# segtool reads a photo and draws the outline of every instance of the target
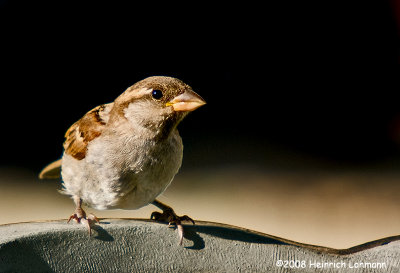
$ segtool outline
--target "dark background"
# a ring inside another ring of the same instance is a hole
[[[344,167],[368,167],[382,164],[391,168],[397,168],[400,148],[399,65],[399,9],[395,0],[359,1],[319,1],[303,2],[271,1],[258,6],[229,3],[229,5],[185,4],[176,5],[134,4],[127,6],[101,2],[15,1],[0,1],[1,53],[1,147],[0,166],[21,166],[37,171],[50,161],[62,156],[63,135],[70,125],[95,106],[112,101],[130,85],[148,76],[165,75],[182,79],[206,100],[208,104],[192,113],[179,127],[185,146],[184,167],[214,167],[238,164],[246,164],[263,168]]]

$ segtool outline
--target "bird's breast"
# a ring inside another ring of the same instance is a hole
[[[182,141],[177,131],[164,140],[158,140],[142,138],[131,136],[122,137],[117,141],[113,138],[101,137],[92,142],[86,160],[91,169],[95,170],[99,187],[102,192],[109,192],[108,196],[113,196],[113,200],[106,207],[130,209],[135,209],[146,205],[151,202],[160,194],[165,190],[181,166],[183,151]]]

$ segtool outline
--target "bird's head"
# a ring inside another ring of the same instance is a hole
[[[191,87],[176,78],[160,76],[153,76],[138,82],[130,87],[115,100],[114,107],[119,112],[119,116],[125,118],[135,126],[140,126],[149,129],[159,131],[165,131],[168,133],[175,128],[184,117],[190,112],[205,104],[205,101],[197,94],[193,91]]]

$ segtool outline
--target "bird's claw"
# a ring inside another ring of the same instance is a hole
[[[177,216],[175,212],[174,212],[172,208],[168,208],[163,211],[163,213],[157,212],[153,212],[151,215],[150,219],[154,219],[156,221],[163,222],[167,222],[169,227],[173,226],[173,225],[177,227],[179,238],[179,245],[182,245],[183,242],[184,232],[182,224],[182,221],[185,221],[192,222],[192,224],[195,224],[194,220],[188,216],[187,215],[181,216]]]
[[[91,236],[92,225],[93,227],[97,221],[98,224],[99,223],[99,219],[94,215],[89,213],[87,217],[85,213],[73,213],[69,218],[67,222],[68,223],[72,220],[76,221],[75,222],[83,224],[88,228],[89,236]]]

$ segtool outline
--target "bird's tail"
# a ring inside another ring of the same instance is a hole
[[[53,162],[48,165],[40,172],[39,177],[41,179],[56,179],[61,177],[61,169],[62,159],[60,159],[58,160]]]

